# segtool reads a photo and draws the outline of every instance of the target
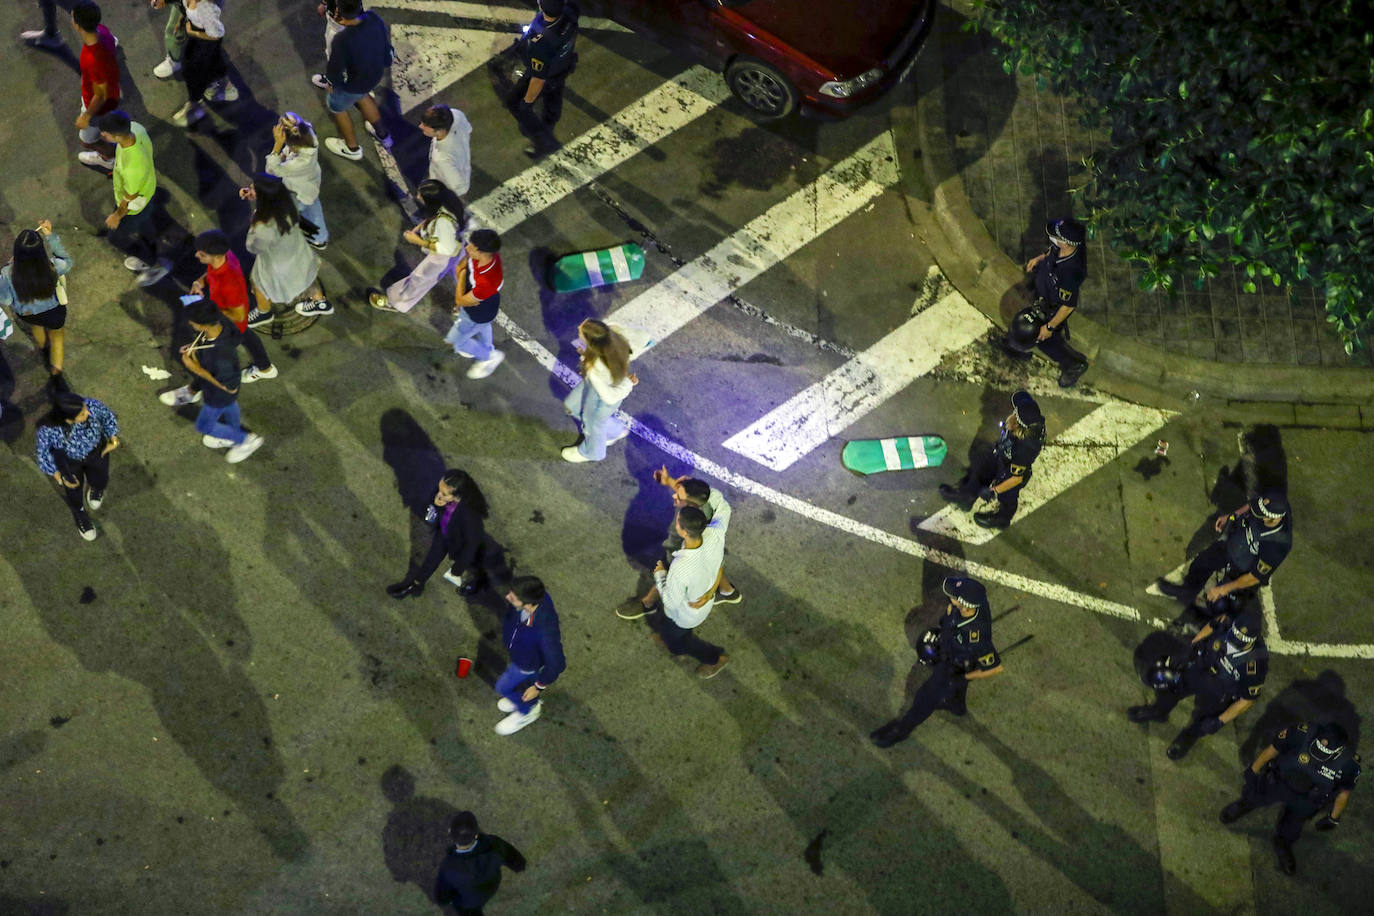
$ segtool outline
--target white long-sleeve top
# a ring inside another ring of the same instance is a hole
[[[469,191],[471,177],[470,137],[472,129],[469,121],[459,109],[450,108],[455,121],[444,138],[431,140],[428,178],[439,180],[461,198]]]
[[[210,0],[198,0],[193,8],[189,2],[185,7],[187,21],[197,29],[207,34],[213,39],[222,39],[225,34],[225,29],[221,19],[221,7]]]
[[[615,383],[609,368],[598,359],[587,371],[586,378],[596,391],[598,396],[604,403],[614,406],[622,402],[631,392],[634,386],[627,376]],[[609,324],[611,330],[620,334],[626,339],[630,349],[629,357],[632,361],[653,345],[654,341],[644,332],[635,327]]]
[[[322,173],[318,158],[318,148],[283,146],[280,154],[268,154],[265,165],[267,173],[279,177],[301,206],[313,204],[319,197]]]

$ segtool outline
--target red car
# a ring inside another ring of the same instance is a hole
[[[934,0],[651,0],[587,0],[582,9],[610,18],[672,47],[680,47],[722,72],[733,93],[762,119],[782,118],[798,108],[810,115],[843,117],[907,76],[928,33],[933,18]]]

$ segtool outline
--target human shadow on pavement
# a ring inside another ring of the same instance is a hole
[[[675,517],[671,491],[654,480],[654,472],[665,464],[665,455],[661,450],[636,435],[624,439],[626,470],[639,487],[627,506],[622,524],[621,541],[622,550],[632,566],[650,574],[656,563],[663,558],[662,546]],[[653,415],[641,415],[635,419],[664,436],[668,435],[659,418]],[[689,470],[674,470],[671,466],[668,471],[673,477],[692,476]],[[649,583],[641,581],[640,585],[647,590]]]
[[[1050,865],[1103,907],[1118,914],[1156,914],[1163,911],[1167,883],[1170,909],[1192,913],[1206,912],[1209,906],[1187,883],[1161,867],[1159,859],[1118,826],[1095,817],[1064,789],[1060,780],[1001,740],[995,732],[973,718],[966,723],[969,733],[1011,771],[1011,788],[1035,817],[1028,818],[997,794],[986,790],[934,752],[924,754],[920,765],[966,796],[1034,855]]]
[[[390,807],[382,834],[381,843],[386,866],[394,882],[415,884],[429,901],[438,905],[433,896],[436,875],[450,846],[449,827],[460,809],[441,799],[417,796],[414,776],[402,765],[396,764],[388,768],[381,777],[381,790]]]
[[[595,879],[626,885],[639,903],[619,908],[622,912],[744,914],[757,912],[757,905],[741,899],[730,883],[739,866],[724,862],[671,791],[663,787],[663,780],[640,770],[634,763],[636,755],[626,747],[572,693],[562,692],[550,702],[538,727],[544,758],[559,762],[551,768],[581,829],[577,842],[598,860]],[[579,909],[577,890],[571,889],[546,901],[547,910]]]
[[[173,503],[128,447],[114,457],[109,494],[98,523],[108,531],[96,545],[104,560],[98,569],[87,551],[15,551],[9,558],[52,640],[70,649],[87,672],[110,672],[144,686],[162,725],[211,787],[232,801],[235,809],[251,821],[280,861],[299,861],[306,855],[310,841],[278,796],[286,776],[283,760],[275,748],[262,690],[245,672],[253,640],[237,609],[238,598],[229,555],[210,528],[200,525],[192,538],[167,521],[185,516],[185,507]],[[93,585],[91,602],[77,601],[85,584]],[[53,496],[52,515],[64,511]]]

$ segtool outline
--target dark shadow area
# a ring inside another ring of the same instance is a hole
[[[752,126],[744,129],[738,135],[719,137],[712,146],[708,169],[708,175],[698,189],[707,198],[719,199],[733,186],[751,190],[767,190],[789,180],[802,159],[802,150],[791,142],[762,127]]]
[[[621,535],[622,549],[631,565],[645,572],[651,571],[663,555],[662,547],[675,515],[670,491],[653,479],[654,472],[664,465],[664,453],[637,435],[624,439],[626,470],[639,487],[626,508]],[[635,417],[638,421],[661,435],[672,438],[658,417],[649,414]],[[676,477],[689,471],[670,469],[669,473]],[[646,591],[648,582],[640,582]]]
[[[1347,693],[1344,679],[1332,669],[1325,669],[1314,678],[1293,681],[1269,700],[1242,744],[1239,752],[1241,766],[1249,765],[1261,751],[1273,741],[1278,731],[1289,725],[1300,722],[1334,722],[1346,729],[1353,746],[1359,747],[1361,717]]]
[[[1026,168],[1035,179],[1036,193],[1028,208],[1020,243],[1018,262],[1023,264],[1032,257],[1047,250],[1050,244],[1044,230],[1047,219],[1075,216],[1069,189],[1069,169],[1063,149],[1057,145],[1030,151],[1027,155]]]
[[[441,799],[416,796],[415,780],[411,773],[397,763],[388,768],[381,777],[381,790],[390,807],[382,834],[381,843],[387,869],[395,882],[415,884],[430,901],[438,905],[434,898],[435,877],[450,845],[449,826],[460,809]]]
[[[943,590],[943,581],[947,576],[959,574],[959,571],[927,557],[921,563],[921,602],[907,612],[904,622],[904,631],[908,645],[915,652],[926,630],[937,625],[947,609],[949,601]],[[911,703],[916,691],[933,669],[919,663],[913,654],[911,661],[912,666],[905,679],[902,708],[895,711],[894,715],[900,715]],[[918,539],[926,546],[932,547],[953,558],[964,559],[963,543],[955,539],[920,531]],[[1002,643],[994,630],[994,644]],[[883,723],[876,718],[873,727]],[[913,524],[913,534],[918,530]]]
[[[1002,70],[1002,58],[993,52],[999,43],[987,32],[964,30],[968,19],[946,6],[942,6],[935,17],[933,28],[938,30],[942,60],[940,85],[962,87],[960,92],[946,94],[951,104],[946,105],[947,130],[952,139],[951,150],[957,171],[962,172],[986,152],[992,139],[999,137],[1007,125],[1019,94],[1015,77]],[[928,92],[938,87],[923,85],[919,91]],[[983,134],[983,139],[973,138],[973,134]]]
[[[39,897],[19,897],[6,894],[0,896],[0,913],[11,914],[15,916],[65,916],[73,911],[71,905],[61,900],[54,899],[47,895]]]
[[[383,460],[394,472],[397,492],[405,509],[422,520],[432,499],[439,480],[447,469],[443,456],[425,431],[407,410],[395,408],[385,412],[380,419],[380,433]]]

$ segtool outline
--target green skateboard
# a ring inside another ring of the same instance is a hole
[[[882,439],[854,440],[846,443],[842,452],[842,462],[846,468],[862,475],[869,475],[885,471],[914,469],[941,465],[947,453],[946,443],[941,437],[932,435],[911,437],[898,437]]]
[[[643,249],[633,242],[596,251],[571,254],[556,260],[550,271],[549,284],[556,292],[565,293],[639,279],[643,273],[645,261]]]

